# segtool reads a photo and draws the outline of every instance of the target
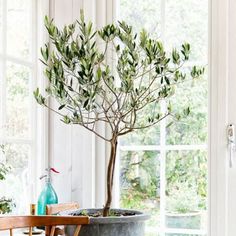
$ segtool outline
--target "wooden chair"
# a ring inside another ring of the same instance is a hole
[[[46,206],[46,215],[55,215],[59,213],[64,211],[75,210],[79,208],[79,204],[75,202],[71,202],[73,203],[65,203],[55,204],[51,204]],[[66,229],[57,227],[55,230],[54,235],[54,236],[63,235],[65,234],[65,230]],[[48,234],[48,230],[46,230],[47,232]]]
[[[75,202],[71,202],[73,203],[65,203],[55,204],[51,204],[46,206],[46,215],[54,215],[59,213],[63,211],[75,210],[79,208],[79,204]]]
[[[79,216],[3,216],[5,217],[0,217],[0,231],[7,230],[11,231],[10,232],[10,236],[13,236],[13,229],[21,228],[25,228],[29,227],[29,235],[32,236],[32,227],[40,226],[44,226],[48,229],[46,235],[47,236],[53,236],[56,228],[56,226],[63,225],[77,225],[76,229],[74,233],[74,236],[78,236],[82,225],[90,224],[89,223],[89,217]]]

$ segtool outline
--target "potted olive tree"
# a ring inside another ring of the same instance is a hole
[[[132,27],[123,22],[108,25],[97,31],[93,31],[92,22],[86,23],[82,11],[80,20],[61,29],[55,26],[52,19],[45,18],[45,24],[52,44],[47,43],[41,50],[42,62],[45,66],[45,75],[48,82],[48,86],[45,91],[47,96],[41,94],[38,88],[34,93],[35,98],[40,105],[44,106],[58,114],[63,122],[69,125],[79,125],[92,132],[105,141],[110,145],[110,156],[107,171],[106,187],[107,195],[104,207],[101,211],[104,223],[111,219],[110,215],[117,215],[117,212],[111,211],[112,193],[118,138],[141,129],[146,129],[157,124],[168,116],[178,119],[189,114],[190,111],[188,107],[177,114],[172,114],[172,108],[169,102],[166,112],[162,113],[159,107],[159,103],[164,100],[168,100],[175,92],[177,85],[187,80],[193,80],[199,78],[203,73],[205,69],[195,66],[190,69],[183,69],[184,63],[189,60],[190,50],[190,44],[184,43],[179,50],[174,48],[170,53],[166,52],[160,40],[151,38],[144,29],[138,34],[133,32]],[[103,123],[107,126],[109,135],[105,136],[96,130],[96,126]],[[140,115],[148,106],[152,107],[153,112],[146,115],[146,122],[140,121]],[[48,102],[48,98],[56,100],[57,108],[50,106]],[[113,233],[113,235],[129,235],[117,229],[121,234]],[[142,235],[140,229],[132,235]],[[111,235],[111,233],[102,233],[100,228],[100,235]],[[83,235],[94,235],[91,232]],[[107,55],[112,55],[112,59]]]

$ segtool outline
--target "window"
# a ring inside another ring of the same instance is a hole
[[[15,213],[26,213],[29,209],[28,204],[34,200],[36,177],[36,132],[37,128],[36,115],[36,105],[33,99],[32,92],[36,84],[37,72],[37,61],[38,63],[36,34],[37,30],[37,0],[0,0],[0,143],[5,144],[5,155],[1,157],[5,161],[11,166],[11,170],[4,184],[1,183],[1,193],[12,198],[16,205]]]
[[[207,75],[206,78],[193,85],[189,84],[189,90],[180,86],[175,96],[171,98],[174,109],[179,110],[190,104],[191,112],[188,118],[169,126],[170,120],[163,121],[159,125],[148,130],[138,132],[121,139],[119,148],[120,162],[120,179],[119,183],[120,191],[120,206],[126,208],[137,208],[151,212],[151,219],[147,222],[146,236],[195,236],[206,235],[207,229],[207,161]],[[156,37],[160,37],[167,48],[178,47],[184,42],[189,42],[192,46],[192,60],[189,64],[208,65],[208,0],[197,1],[189,0],[178,1],[174,0],[119,0],[119,18],[124,19],[138,31],[144,27]],[[164,111],[168,105],[162,102],[160,109]],[[131,168],[126,167],[131,164]]]

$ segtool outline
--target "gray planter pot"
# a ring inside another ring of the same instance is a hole
[[[79,236],[144,236],[145,225],[145,221],[150,218],[149,216],[139,211],[132,210],[116,209],[116,211],[126,213],[130,212],[135,215],[128,216],[110,217],[91,217],[89,225],[82,226]],[[76,215],[82,211],[85,210],[90,213],[94,213],[102,209],[82,209],[77,211],[62,213],[63,214],[69,214]],[[68,236],[73,236],[74,232],[76,226],[69,226],[65,228]]]
[[[166,216],[166,221],[167,227],[172,228],[182,228],[195,229],[199,229],[201,226],[201,212],[194,212],[190,213],[185,213],[181,214],[173,213],[167,213]]]

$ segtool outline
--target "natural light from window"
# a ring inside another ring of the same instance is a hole
[[[171,98],[174,110],[181,110],[188,104],[192,109],[189,117],[168,127],[171,120],[165,120],[155,127],[148,130],[140,131],[121,139],[119,145],[120,165],[120,206],[124,208],[138,208],[151,213],[151,218],[146,225],[146,236],[199,236],[207,235],[207,135],[207,78],[189,85],[189,90],[181,86],[176,91],[176,95]],[[137,32],[144,27],[153,35],[161,38],[166,48],[179,47],[185,42],[189,42],[192,47],[192,59],[190,64],[207,65],[208,59],[208,0],[202,0],[196,1],[192,0],[120,0],[119,7],[119,18],[131,24]],[[165,111],[167,105],[163,102],[159,109]],[[147,113],[153,112],[147,109]],[[144,119],[146,114],[142,114]]]
[[[0,182],[1,195],[12,198],[16,206],[13,210],[13,213],[26,213],[29,209],[28,205],[30,201],[34,187],[32,175],[32,167],[35,157],[35,106],[32,99],[32,92],[35,81],[31,78],[35,78],[36,71],[35,50],[36,52],[35,39],[35,25],[33,25],[35,14],[33,10],[35,1],[27,0],[0,0],[0,144],[4,144],[5,155],[1,154],[1,161],[6,162],[11,168],[6,180]]]

